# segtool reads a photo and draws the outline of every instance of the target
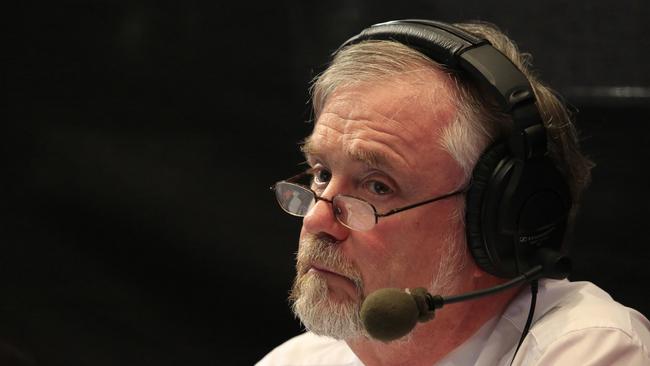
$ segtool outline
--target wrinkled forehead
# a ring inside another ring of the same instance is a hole
[[[417,82],[402,79],[388,80],[372,83],[358,83],[354,85],[340,88],[330,96],[317,120],[312,133],[306,140],[303,149],[308,159],[312,156],[325,156],[333,147],[338,146],[349,157],[355,160],[364,162],[367,166],[385,168],[395,171],[399,165],[408,170],[413,170],[422,163],[438,164],[434,161],[428,162],[430,156],[440,156],[441,149],[440,138],[441,130],[455,120],[456,109],[449,86],[437,78],[430,77],[427,81],[418,77]]]
[[[425,134],[431,138],[439,135],[441,129],[445,127],[455,119],[457,112],[457,101],[453,82],[449,76],[439,71],[424,70],[400,75],[371,82],[361,82],[339,87],[328,97],[316,120],[314,130],[318,130],[323,122],[329,123],[333,120],[340,119],[346,121],[366,121],[370,125],[385,125],[387,133],[396,133]]]

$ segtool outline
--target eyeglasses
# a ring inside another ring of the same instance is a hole
[[[358,231],[367,231],[371,229],[377,224],[380,217],[385,217],[417,207],[467,192],[467,187],[450,193],[413,204],[388,211],[384,213],[378,213],[375,207],[370,203],[363,199],[347,195],[339,194],[330,199],[319,196],[311,188],[295,182],[310,175],[310,172],[304,172],[286,180],[280,181],[269,188],[274,191],[280,207],[289,214],[299,217],[305,217],[315,204],[320,200],[330,203],[332,207],[334,215],[339,222],[346,227]]]

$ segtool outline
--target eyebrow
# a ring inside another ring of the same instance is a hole
[[[394,166],[390,163],[390,159],[385,154],[375,151],[357,148],[358,149],[346,149],[346,155],[350,157],[352,160],[360,162],[370,168],[379,168],[385,170],[394,170]],[[323,155],[318,147],[308,136],[300,146],[300,149],[308,160],[312,156],[321,156]]]

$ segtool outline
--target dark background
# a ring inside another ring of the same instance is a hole
[[[593,281],[610,292],[615,299],[650,315],[650,302],[646,296],[650,258],[647,234],[650,198],[646,173],[650,149],[650,74],[647,67],[650,3],[643,1],[398,1],[322,1],[224,2],[201,0],[163,2],[133,1],[59,1],[25,2],[4,12],[3,83],[7,95],[2,121],[2,191],[0,231],[0,354],[41,365],[250,365],[283,340],[301,331],[288,309],[286,298],[293,274],[293,260],[300,222],[282,214],[267,186],[298,171],[301,160],[296,143],[310,131],[307,83],[322,68],[337,45],[369,24],[390,19],[413,17],[454,21],[470,19],[492,20],[518,41],[521,48],[534,54],[539,73],[581,111],[578,118],[585,150],[598,164],[590,191],[586,194],[573,248],[576,269],[571,279]]]

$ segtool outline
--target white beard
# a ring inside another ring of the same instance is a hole
[[[360,309],[363,297],[363,284],[358,270],[351,264],[343,258],[335,243],[323,237],[307,236],[301,242],[299,251],[297,255],[297,268],[298,272],[290,296],[293,312],[308,330],[320,335],[328,336],[337,339],[351,339],[363,336],[364,332],[360,316]],[[357,298],[348,300],[334,300],[330,298],[326,279],[316,273],[308,272],[308,262],[317,262],[351,279],[357,289]]]
[[[360,313],[361,305],[364,298],[363,283],[360,272],[348,261],[341,255],[336,243],[326,237],[318,236],[305,236],[301,241],[297,257],[297,275],[293,285],[290,297],[293,312],[301,321],[306,329],[320,335],[328,336],[336,339],[347,340],[367,336],[362,324]],[[443,244],[447,246],[441,259],[438,269],[432,279],[428,290],[434,294],[448,295],[455,291],[460,272],[466,266],[467,254],[458,241],[456,235],[450,234]],[[317,273],[308,272],[310,262],[319,263],[351,279],[356,288],[357,298],[346,300],[334,300],[330,298],[326,279]],[[401,343],[408,340],[407,337],[397,341]]]
[[[331,337],[337,339],[352,339],[364,335],[363,327],[361,322],[360,313],[361,300],[351,301],[336,301],[329,298],[326,280],[317,274],[308,273],[296,282],[293,293],[299,293],[292,305],[293,310],[307,329],[317,334]]]

